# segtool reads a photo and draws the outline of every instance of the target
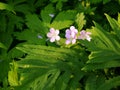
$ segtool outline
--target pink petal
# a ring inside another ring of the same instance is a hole
[[[70,30],[68,29],[67,28],[66,33],[69,33],[70,35]]]
[[[51,38],[50,41],[50,42],[54,42],[55,40],[55,38]]]
[[[75,44],[76,43],[76,39],[73,39],[72,42],[72,44]]]
[[[86,32],[87,35],[91,35],[91,32]]]
[[[70,34],[66,34],[65,36],[66,38],[70,38],[72,36]]]
[[[57,41],[60,40],[60,36],[56,36],[56,39]]]
[[[66,44],[70,44],[72,42],[70,40],[66,40]]]
[[[57,30],[54,32],[58,35],[59,34],[59,30]]]
[[[84,40],[85,38],[85,36],[84,35],[80,35],[79,37],[78,35],[78,39],[80,39]]]
[[[74,30],[75,28],[76,27],[72,26],[71,25],[70,30]]]
[[[75,37],[75,33],[73,32],[71,32],[71,37],[74,38]]]
[[[50,37],[48,38],[52,37],[52,34],[51,33],[47,33],[47,37]]]
[[[86,34],[85,30],[83,30],[79,33],[83,35]]]
[[[54,28],[50,28],[50,32],[53,33],[55,32],[55,29]]]

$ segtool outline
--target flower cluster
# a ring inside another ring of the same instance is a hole
[[[75,44],[76,42],[78,30],[74,28],[76,27],[72,26],[69,28],[71,29],[67,29],[66,32],[65,36],[66,38],[66,44],[71,44],[69,43]]]
[[[85,39],[89,41],[91,41],[91,36],[90,38],[91,32],[88,32],[84,30],[81,30],[79,33],[78,30],[73,26],[71,26],[70,29],[66,29],[65,38],[66,36],[66,42],[64,43],[69,44],[71,44],[69,43],[75,44],[77,39],[81,40],[85,40]],[[55,30],[54,28],[50,28],[50,32],[47,33],[47,37],[49,38],[50,42],[60,41],[58,40],[60,40],[59,31],[60,30]]]

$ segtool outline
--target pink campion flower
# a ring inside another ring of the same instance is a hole
[[[47,33],[47,36],[50,40],[50,42],[55,42],[57,39],[57,41],[60,40],[59,31],[60,30],[55,30],[54,28],[50,28],[50,32]]]
[[[91,32],[88,32],[84,30],[83,29],[80,33],[80,36],[78,36],[78,39],[86,40],[85,39],[89,41],[91,41],[91,36],[90,38]]]
[[[66,39],[66,44],[71,44],[69,43],[75,44],[76,42],[78,30],[73,26],[71,26],[70,29],[67,29],[66,32],[65,36],[67,40]]]

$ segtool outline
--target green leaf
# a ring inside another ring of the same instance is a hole
[[[41,12],[41,16],[42,20],[46,23],[50,23],[52,19],[53,18],[49,15],[53,14],[54,16],[54,10],[55,12],[53,5],[51,4],[47,5]]]
[[[85,87],[85,90],[96,90],[97,86],[96,88],[97,84],[96,86],[97,82],[96,84],[97,78],[97,76],[95,75],[91,75],[91,73],[87,79]]]
[[[84,13],[78,13],[76,17],[76,21],[78,28],[79,32],[81,30],[86,23],[86,20],[83,18],[85,18]]]
[[[94,71],[93,73],[88,73],[89,76],[86,77],[88,77],[85,84],[85,90],[97,90],[98,87],[105,82],[106,79],[104,75],[100,74],[96,75]]]
[[[27,23],[26,23],[29,29],[37,32],[44,35],[46,32],[46,27],[44,27],[44,25],[36,14],[28,14],[27,16],[26,14],[26,19]]]
[[[60,74],[60,71],[58,70],[51,76],[50,76],[47,82],[46,84],[45,82],[45,87],[44,85],[43,90],[52,90],[54,86],[56,81],[58,78]]]
[[[11,5],[4,3],[0,2],[0,10],[4,10],[13,11],[13,7]]]
[[[116,38],[115,39],[111,33],[105,31],[99,24],[95,23],[95,28],[94,26],[92,30],[91,28],[92,37],[92,41],[90,43],[84,42],[85,46],[89,47],[88,48],[89,51],[90,49],[91,53],[89,56],[89,60],[88,60],[86,65],[81,69],[83,70],[88,70],[88,71],[99,69],[110,68],[115,67],[119,67],[120,65],[119,66],[120,53],[118,48],[120,48],[120,46],[119,42]],[[94,37],[94,41],[93,39]]]
[[[120,24],[120,13],[118,13],[118,24]]]
[[[101,85],[100,84],[100,88],[99,86],[96,90],[111,90],[111,89],[116,87],[120,85],[120,76],[116,76],[118,77],[114,77],[108,80],[104,83]]]
[[[69,11],[64,11],[59,13],[55,18],[53,22],[49,25],[47,26],[51,28],[52,27],[56,29],[62,29],[67,28],[74,23],[74,19],[76,14],[76,12],[71,10],[67,10]]]
[[[62,29],[67,28],[74,23],[72,22],[74,21],[66,20],[64,21],[53,21],[53,23],[49,25],[49,28],[53,28],[52,27],[56,29]]]
[[[12,68],[11,71],[8,72],[8,79],[10,86],[18,86],[19,84],[18,79],[17,66],[15,66],[15,62],[13,62],[14,65],[10,68]]]
[[[2,54],[0,56],[0,71],[2,71],[2,73],[0,73],[0,81],[3,81],[6,77],[7,79],[9,68],[10,70],[9,64],[10,60],[7,55],[6,53]]]
[[[103,42],[106,47],[103,48],[106,49],[104,48],[112,50],[116,52],[118,51],[119,43],[115,40],[116,39],[112,37],[112,34],[110,38],[110,34],[104,31],[104,30],[99,24],[95,23],[96,28],[95,26],[94,31],[94,36],[96,33],[97,39],[98,37],[101,42],[102,44]]]
[[[45,40],[46,38],[41,34],[35,31],[25,30],[21,32],[15,32],[14,34],[18,40],[24,40],[28,42],[26,43],[39,44],[43,44],[44,45],[45,44]]]
[[[107,50],[103,49],[102,51],[102,49],[99,51],[95,51],[91,52],[91,54],[89,56],[89,61],[88,59],[87,63],[99,63],[108,62],[112,60],[119,60],[120,58],[120,53],[117,53],[113,51],[109,50]]]
[[[13,40],[11,36],[11,33],[7,32],[2,32],[1,31],[0,36],[1,47],[6,48],[8,49],[10,46]]]
[[[116,34],[116,35],[119,39],[120,41],[120,36],[119,38],[120,34],[120,26],[117,21],[109,16],[110,15],[105,14],[112,28]]]
[[[72,22],[75,18],[75,16],[77,12],[73,10],[66,10],[68,11],[63,11],[58,14],[55,18],[54,21],[59,21],[72,20]]]
[[[71,78],[70,79],[71,73],[69,72],[63,72],[60,76],[55,84],[55,90],[66,90],[66,89],[68,85],[68,83]],[[59,87],[59,88],[58,89],[58,87]]]
[[[89,71],[99,69],[109,68],[116,67],[120,67],[120,63],[119,65],[120,61],[118,60],[112,60],[112,61],[100,63],[95,63],[97,64],[93,63],[87,64],[82,68],[82,70],[87,71]]]
[[[79,74],[77,73],[82,71],[79,68],[82,66],[77,62],[79,62],[79,58],[76,52],[73,50],[61,48],[57,48],[48,46],[36,45],[25,45],[21,47],[18,47],[16,48],[28,54],[25,58],[23,58],[19,61],[17,62],[18,66],[18,71],[20,74],[21,75],[20,78],[21,85],[15,88],[18,90],[22,89],[29,90],[31,87],[31,89],[48,90],[52,90],[58,88],[54,85],[60,86],[63,89],[65,90],[68,86],[67,82],[69,82],[71,74],[72,71],[75,75]],[[61,79],[66,80],[63,82],[61,80]],[[62,75],[62,72],[64,72],[66,73]],[[80,77],[76,77],[79,79],[80,79]],[[64,84],[65,81],[66,84]],[[79,85],[74,85],[77,86]],[[82,75],[83,77],[83,74]]]
[[[0,48],[7,49],[7,48],[4,44],[0,42]]]
[[[7,28],[7,21],[5,17],[5,14],[0,14],[1,19],[0,22],[1,22],[0,25],[1,29],[0,27],[0,32],[5,32]]]

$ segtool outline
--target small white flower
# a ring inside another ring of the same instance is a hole
[[[59,31],[60,30],[55,30],[54,28],[50,28],[50,32],[47,33],[47,36],[50,40],[50,42],[55,42],[56,39],[57,41],[60,40]]]

